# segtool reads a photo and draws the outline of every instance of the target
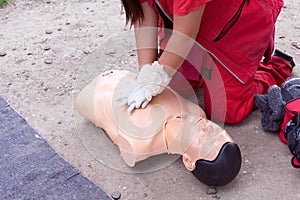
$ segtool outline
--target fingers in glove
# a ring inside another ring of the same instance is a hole
[[[147,101],[144,101],[141,107],[142,108],[144,109],[149,103],[151,101],[145,100]]]
[[[133,111],[136,107],[135,103],[131,103],[133,104],[130,104],[127,110],[129,113]]]

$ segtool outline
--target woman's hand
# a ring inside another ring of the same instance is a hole
[[[117,99],[120,103],[121,106],[128,105],[128,112],[130,112],[136,108],[145,108],[151,100],[153,96],[160,94],[169,83],[171,79],[165,71],[163,66],[156,61],[150,65],[148,64],[143,66],[136,79],[128,88],[123,91],[118,95]]]

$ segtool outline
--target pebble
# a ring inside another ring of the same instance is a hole
[[[300,45],[296,42],[292,42],[292,44],[291,42],[292,46],[297,47],[295,48],[300,49]]]
[[[104,35],[103,34],[99,34],[99,37],[103,37]]]
[[[46,51],[50,50],[52,48],[49,46],[45,46],[44,49]]]
[[[70,25],[70,22],[67,22],[64,24],[69,25]]]
[[[213,195],[217,194],[217,189],[213,187],[209,187],[207,191],[208,196],[209,195]]]
[[[62,28],[58,28],[57,31],[62,31]]]
[[[87,55],[88,54],[92,53],[92,51],[90,50],[84,50],[83,53]]]
[[[53,62],[54,61],[50,58],[46,58],[44,61],[45,64],[52,64]]]
[[[7,55],[7,53],[5,52],[1,52],[0,50],[0,57],[3,57]]]
[[[115,200],[119,200],[121,197],[121,193],[119,191],[117,191],[115,192],[110,196]]]
[[[220,199],[220,196],[218,195],[212,195],[212,198],[219,199]]]
[[[48,34],[52,34],[54,32],[51,30],[46,30],[45,33]]]
[[[50,88],[47,87],[43,87],[43,90],[46,91]]]
[[[15,64],[19,64],[27,60],[24,58],[19,58],[21,59],[17,59],[15,63]]]
[[[105,55],[112,55],[116,53],[116,51],[115,50],[111,50],[113,51],[106,52]]]

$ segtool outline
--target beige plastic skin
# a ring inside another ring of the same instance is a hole
[[[202,159],[213,161],[215,159],[224,143],[233,141],[226,131],[211,121],[207,120],[204,111],[197,105],[184,99],[171,89],[167,88],[159,95],[153,98],[147,107],[143,109],[136,109],[130,113],[127,112],[127,106],[119,106],[119,102],[116,100],[117,94],[123,90],[127,85],[135,80],[136,74],[126,71],[110,70],[99,75],[94,80],[81,90],[76,100],[76,108],[79,114],[97,126],[103,128],[110,138],[119,148],[123,159],[127,165],[133,167],[136,162],[140,161],[152,156],[165,153],[182,155],[185,166],[188,170],[193,171],[197,160]]]

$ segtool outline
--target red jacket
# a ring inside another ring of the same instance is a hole
[[[274,50],[274,37],[275,23],[278,16],[283,5],[283,0],[212,0],[206,4],[199,32],[196,39],[198,43],[196,48],[200,47],[209,53],[224,67],[243,84],[248,81],[254,74],[258,66],[263,57],[265,62],[268,63]],[[157,10],[154,1],[157,1],[159,6],[172,21],[173,18],[172,7],[170,10],[170,5],[173,5],[173,0],[148,0],[149,4],[153,6]],[[201,66],[197,66],[199,71]]]

